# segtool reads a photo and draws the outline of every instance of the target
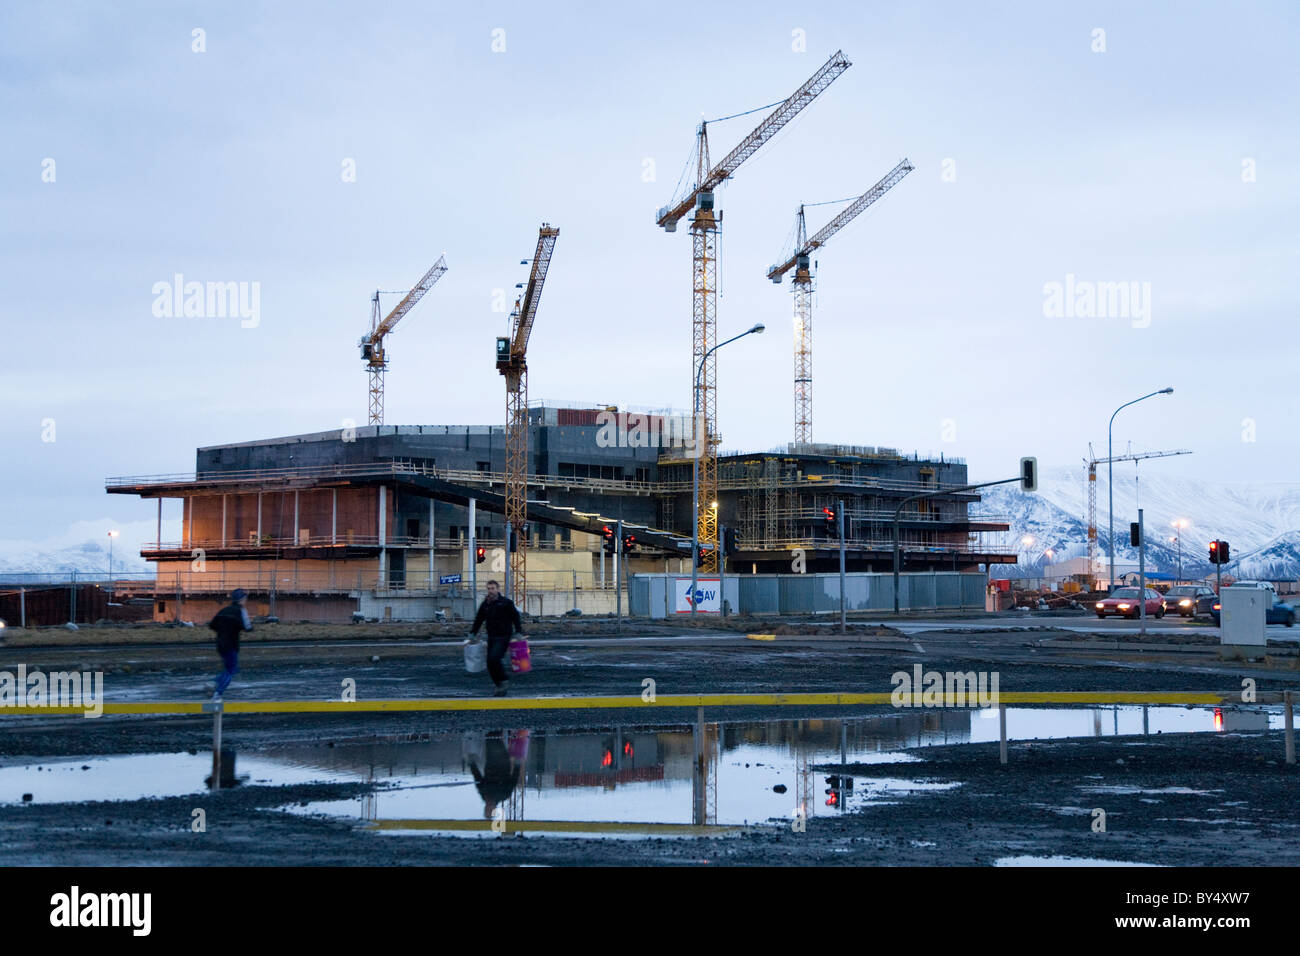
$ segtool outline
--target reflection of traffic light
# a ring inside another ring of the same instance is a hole
[[[613,754],[611,748],[606,748],[603,753],[601,764],[602,767],[610,767],[613,762]]]
[[[623,747],[623,753],[625,757],[631,758],[634,754],[634,749],[631,741],[625,741]]]
[[[476,548],[475,559],[476,557],[476,563],[484,563],[486,556],[486,550],[484,546],[480,546]]]
[[[845,776],[833,775],[826,778],[828,786],[825,792],[828,796],[824,804],[840,809],[844,808],[847,793],[851,792],[853,788],[853,778]]]
[[[827,506],[822,509],[823,514],[825,531],[828,537],[838,537],[838,529],[835,511]]]
[[[602,533],[604,539],[603,548],[605,552],[613,554],[616,550],[616,540],[614,530],[608,526],[603,526]]]

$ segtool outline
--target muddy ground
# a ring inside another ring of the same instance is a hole
[[[214,794],[125,801],[0,806],[0,865],[215,864],[246,865],[542,863],[561,864],[985,864],[1008,856],[1063,856],[1162,864],[1295,865],[1300,862],[1300,776],[1283,762],[1281,733],[1207,734],[1013,743],[1007,768],[997,762],[997,743],[918,748],[921,764],[850,766],[854,777],[900,776],[963,783],[954,790],[917,792],[890,804],[809,821],[800,834],[786,820],[725,837],[631,840],[507,834],[489,839],[367,833],[352,822],[287,815],[285,805],[358,797],[369,784],[247,786]],[[1235,690],[1250,676],[1262,690],[1300,689],[1295,661],[1221,662],[1208,646],[1146,652],[1141,645],[1097,651],[1040,631],[992,634],[929,634],[917,640],[872,630],[846,640],[798,634],[763,643],[725,632],[654,635],[624,627],[625,640],[534,634],[535,671],[512,682],[512,695],[641,694],[643,678],[653,678],[658,694],[721,692],[890,691],[890,675],[918,663],[939,670],[997,670],[1003,690]],[[459,643],[374,628],[366,641],[300,641],[247,646],[228,699],[337,699],[343,678],[355,679],[358,697],[486,696],[487,678],[464,674]],[[226,715],[225,742],[244,754],[297,742],[352,741],[492,728],[572,729],[692,720],[695,714],[656,707],[627,710],[349,715]],[[63,755],[203,751],[211,746],[211,719],[179,717],[36,718],[0,716],[0,765]],[[0,668],[103,670],[108,699],[195,699],[205,696],[216,658],[206,646],[156,645],[144,647],[0,648]],[[753,720],[821,716],[863,716],[883,710],[799,710],[744,707],[709,712],[708,718]],[[191,833],[191,812],[198,806],[207,811],[207,833]],[[1093,832],[1093,809],[1107,812],[1107,832]]]

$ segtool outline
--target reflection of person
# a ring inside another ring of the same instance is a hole
[[[481,797],[484,801],[484,818],[490,819],[497,806],[507,800],[521,779],[525,758],[512,756],[501,731],[493,731],[487,735],[483,768],[481,772],[473,755],[468,758],[470,769]]]
[[[216,680],[213,700],[219,702],[238,669],[238,656],[241,632],[251,632],[253,628],[246,608],[247,592],[241,588],[233,591],[231,595],[231,604],[223,607],[214,617],[208,626],[217,633],[216,645],[223,664],[223,670]]]
[[[507,692],[506,676],[502,661],[508,649],[511,636],[514,630],[523,635],[522,621],[518,610],[511,600],[500,594],[498,582],[490,580],[487,584],[487,596],[477,612],[471,631],[471,636],[477,636],[478,629],[485,624],[488,636],[487,669],[496,688],[494,696],[505,696]]]

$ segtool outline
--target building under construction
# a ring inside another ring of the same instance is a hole
[[[509,550],[505,521],[505,429],[500,426],[373,426],[198,448],[194,474],[109,478],[107,491],[158,499],[159,539],[141,553],[158,567],[155,619],[197,619],[213,612],[235,586],[248,589],[253,610],[288,620],[348,620],[355,616],[417,620],[468,612],[470,582],[505,577]],[[526,538],[512,546],[528,554],[527,589],[522,602],[529,614],[610,613],[624,600],[627,574],[690,573],[693,466],[688,447],[663,447],[665,436],[689,433],[690,418],[586,408],[529,408]],[[893,512],[906,497],[940,492],[906,505],[899,519],[903,571],[974,571],[986,564],[1015,561],[1014,553],[983,543],[986,532],[1006,531],[1006,523],[972,518],[968,510],[979,494],[953,490],[967,484],[966,464],[958,460],[930,460],[879,448],[792,444],[777,451],[717,456],[717,522],[737,532],[736,552],[725,559],[729,574],[789,573],[794,549],[802,549],[808,573],[839,568],[838,503],[844,501],[846,565],[850,571],[886,571],[893,567]],[[161,541],[163,498],[181,500],[181,540]]]

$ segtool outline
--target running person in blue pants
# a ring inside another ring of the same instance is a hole
[[[235,589],[231,595],[231,604],[221,609],[210,622],[209,627],[216,632],[216,647],[223,664],[223,670],[216,680],[213,701],[220,701],[238,669],[238,657],[241,633],[253,630],[246,607],[247,593],[244,589]]]

